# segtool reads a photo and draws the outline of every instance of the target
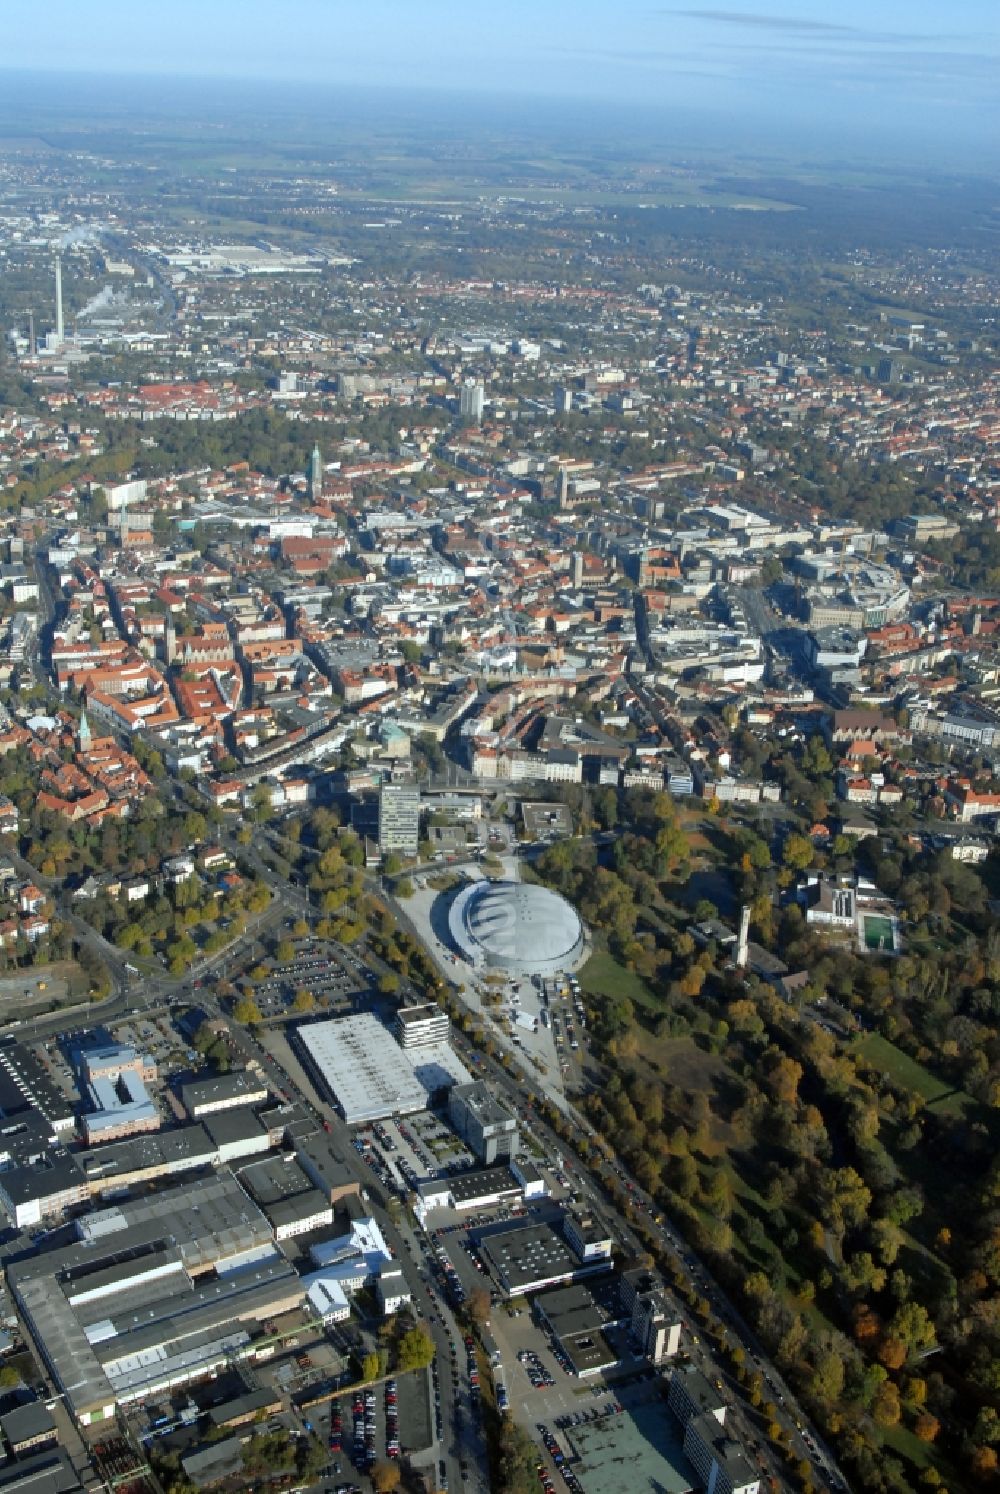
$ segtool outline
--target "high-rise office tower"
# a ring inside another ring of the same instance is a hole
[[[381,789],[379,799],[379,846],[383,855],[394,852],[408,856],[416,855],[419,847],[420,791],[418,787],[407,785],[384,785]]]
[[[463,383],[460,393],[460,415],[462,419],[478,424],[482,421],[484,410],[485,392],[483,384],[469,378]]]

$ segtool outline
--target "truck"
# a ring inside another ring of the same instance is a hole
[[[529,1013],[519,1010],[513,1013],[515,1023],[529,1031],[537,1032],[538,1028],[538,1018]]]

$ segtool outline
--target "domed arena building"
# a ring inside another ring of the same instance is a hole
[[[504,970],[515,976],[546,976],[573,970],[583,963],[588,953],[584,925],[574,908],[560,894],[536,884],[510,881],[476,881],[461,889],[449,909],[449,932],[456,948],[474,968]]]

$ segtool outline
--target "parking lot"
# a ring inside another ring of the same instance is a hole
[[[475,1165],[475,1159],[457,1139],[448,1127],[428,1113],[397,1121],[386,1119],[358,1130],[354,1137],[354,1146],[386,1188],[402,1197],[421,1180],[462,1171]]]
[[[71,962],[60,962],[35,969],[26,968],[0,978],[0,1012],[5,1023],[11,1018],[22,1019],[57,1008],[86,994],[79,989],[79,971],[75,970]]]
[[[401,1120],[384,1123],[395,1143],[398,1153],[415,1171],[418,1177],[441,1176],[450,1171],[460,1171],[476,1166],[476,1160],[447,1124],[429,1112]]]
[[[370,1470],[375,1463],[400,1461],[412,1453],[422,1457],[433,1451],[434,1431],[431,1409],[431,1391],[426,1373],[414,1373],[390,1379],[362,1390],[356,1390],[308,1413],[309,1425],[329,1449],[331,1474],[367,1487]]]
[[[254,985],[254,998],[264,1019],[276,1019],[294,1012],[296,994],[305,990],[313,999],[314,1007],[330,1014],[346,1013],[354,1009],[359,996],[367,991],[367,982],[362,974],[345,966],[332,948],[312,941],[299,947],[294,959],[286,963],[264,962],[269,973],[265,979]]]

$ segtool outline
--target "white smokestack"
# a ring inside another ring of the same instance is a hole
[[[61,273],[61,258],[57,255],[55,261],[56,322],[56,333],[57,339],[60,344],[64,341],[64,326]]]
[[[740,929],[735,963],[737,968],[741,969],[745,967],[748,961],[748,946],[751,909],[749,905],[743,905],[741,913]]]

